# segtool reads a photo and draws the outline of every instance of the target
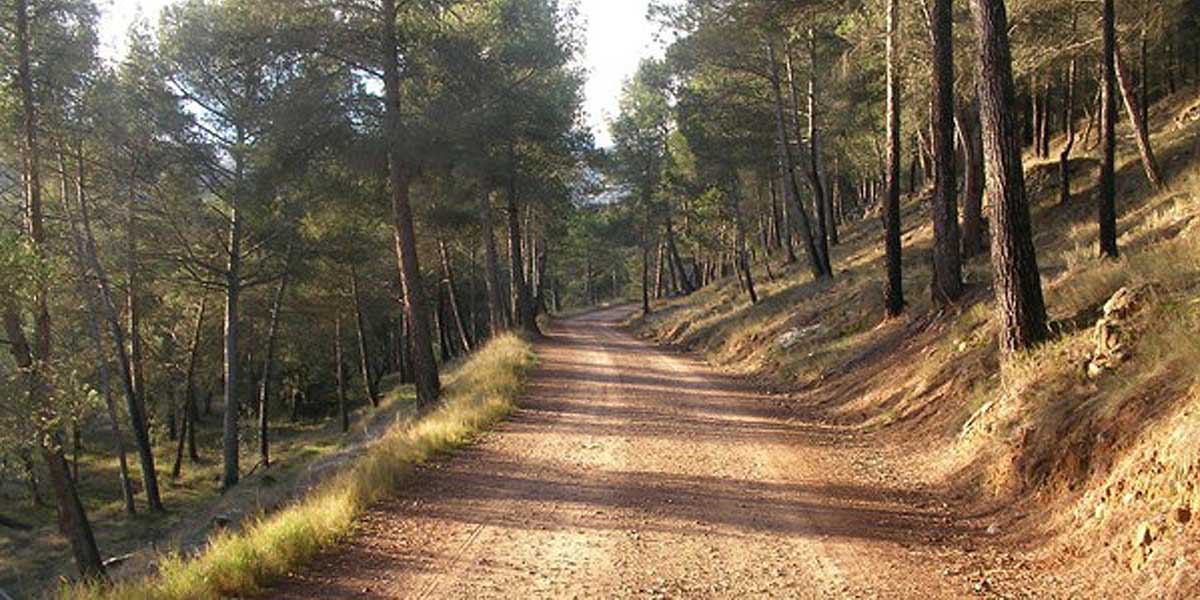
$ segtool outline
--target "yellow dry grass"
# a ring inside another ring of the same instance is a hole
[[[197,557],[163,556],[158,573],[147,578],[108,585],[78,584],[62,588],[60,598],[81,600],[120,599],[210,599],[250,594],[348,536],[355,518],[371,505],[397,491],[416,466],[437,454],[469,443],[480,430],[509,414],[515,407],[526,376],[534,361],[530,344],[513,334],[495,339],[450,374],[441,405],[423,417],[396,425],[346,470],[324,482],[297,503],[274,514],[261,517],[238,532],[217,535]]]

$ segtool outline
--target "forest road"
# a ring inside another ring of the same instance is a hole
[[[861,474],[877,450],[804,419],[742,381],[723,376],[691,357],[661,350],[622,331],[618,325],[630,308],[610,309],[555,323],[538,347],[539,364],[519,412],[473,446],[421,471],[401,495],[374,508],[365,516],[351,539],[268,592],[271,598],[956,598],[974,594],[941,560],[943,541],[972,534],[954,529],[954,520],[922,506],[937,503]]]

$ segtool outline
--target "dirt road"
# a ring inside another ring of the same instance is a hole
[[[845,434],[806,422],[747,383],[723,377],[690,357],[659,350],[622,332],[616,325],[629,309],[612,309],[556,324],[539,348],[540,364],[522,411],[477,445],[423,471],[403,495],[369,512],[354,538],[268,594],[280,598],[566,598],[621,597],[958,598],[972,592],[942,559],[950,542],[977,532],[955,530],[953,520],[936,512],[937,502],[917,492],[889,488],[870,472],[874,452]]]

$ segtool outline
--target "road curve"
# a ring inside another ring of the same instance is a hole
[[[942,541],[963,536],[946,516],[912,507],[937,504],[915,493],[864,482],[856,468],[872,450],[846,443],[846,435],[805,422],[744,382],[721,376],[693,358],[658,349],[623,332],[617,325],[630,309],[619,307],[555,323],[538,347],[539,364],[520,412],[474,446],[421,471],[402,495],[370,510],[350,540],[269,591],[272,598],[677,598],[777,597],[786,598],[957,598],[969,591],[941,565]]]

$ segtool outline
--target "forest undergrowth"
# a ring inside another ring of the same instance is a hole
[[[97,583],[68,585],[59,592],[59,598],[164,599],[218,598],[247,595],[341,541],[352,530],[355,518],[377,501],[382,500],[401,487],[418,466],[437,455],[470,443],[481,431],[515,410],[516,402],[535,360],[530,344],[522,338],[511,334],[498,337],[445,375],[445,399],[438,407],[421,416],[410,410],[376,439],[368,442],[362,453],[349,459],[295,500],[278,510],[249,517],[243,526],[216,532],[192,555],[169,551],[151,557],[158,566],[150,575],[127,578],[109,586]]]

